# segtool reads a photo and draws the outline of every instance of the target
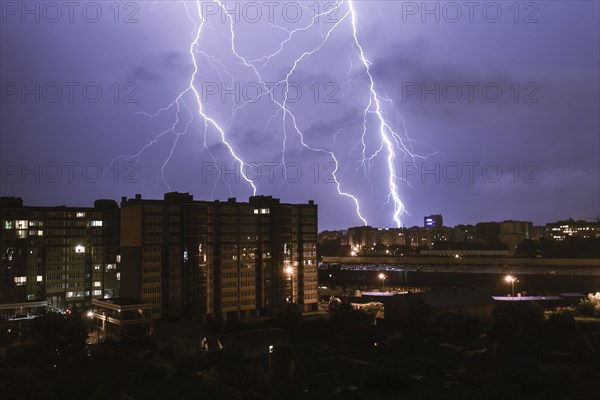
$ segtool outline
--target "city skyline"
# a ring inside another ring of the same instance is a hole
[[[556,218],[537,223],[527,218],[519,219],[510,217],[496,220],[489,218],[480,221],[466,222],[459,222],[455,224],[446,224],[446,216],[442,214],[444,221],[442,227],[454,227],[468,225],[476,225],[477,223],[519,221],[523,221],[532,222],[533,226],[543,226],[559,222],[571,221],[576,222],[582,221],[589,222],[598,222],[600,219],[600,215],[583,218],[577,218],[569,216],[565,218]],[[15,199],[23,201],[23,207],[42,208],[58,208],[62,207],[71,208],[88,208],[93,207],[95,201],[105,201],[118,203],[128,196],[124,195],[114,199],[101,197],[96,199],[92,199],[90,203],[77,203],[65,202],[53,204],[49,204],[41,202],[37,203],[29,202],[27,198],[23,198],[15,195],[1,194],[0,199]],[[367,225],[344,225],[340,227],[330,228],[323,228],[319,226],[318,232],[335,231],[346,231],[350,228],[367,227],[383,230],[392,229],[406,229],[418,227],[423,228],[424,226],[423,218],[433,216],[433,215],[415,216],[415,224],[400,227]],[[160,201],[165,195],[172,194],[191,195],[194,201],[210,203],[226,203],[232,199],[237,202],[245,201],[236,197],[232,197],[221,199],[207,199],[199,198],[188,192],[175,192],[165,192],[162,196],[150,198],[145,196],[143,200],[156,201]],[[308,198],[304,201],[300,201],[295,204],[305,204],[314,201]],[[271,197],[279,200],[283,200],[270,195],[259,195],[256,197]],[[140,193],[131,195],[131,199],[143,195],[139,194]],[[319,215],[319,221],[323,218]],[[321,210],[317,211],[320,215]]]
[[[599,0],[148,0],[96,1],[0,0],[0,394],[9,399],[389,399],[600,399],[600,11]]]
[[[123,193],[157,197],[168,191],[188,192],[205,199],[245,198],[253,194],[273,195],[289,203],[312,198],[323,207],[322,229],[334,229],[364,224],[391,227],[397,225],[396,212],[407,211],[399,219],[404,226],[418,225],[423,214],[442,213],[450,225],[486,220],[529,219],[537,224],[564,218],[592,218],[599,214],[598,133],[599,41],[596,2],[571,3],[549,2],[514,5],[500,2],[465,10],[460,3],[433,3],[428,10],[420,2],[381,2],[374,5],[359,1],[301,3],[299,20],[291,18],[292,7],[275,7],[271,15],[261,2],[252,7],[231,4],[224,12],[212,2],[160,2],[125,3],[116,8],[98,4],[99,12],[81,4],[70,12],[58,2],[49,7],[34,1],[27,9],[18,2],[2,2],[2,100],[0,129],[1,195],[17,195],[34,201],[47,199],[55,203],[87,204],[100,197],[117,198]],[[281,84],[272,99],[246,105],[260,81],[242,59],[264,73],[265,81],[280,81],[302,53],[309,52],[289,75],[291,86],[303,94],[290,105],[305,143],[294,129],[291,114],[277,113],[277,102],[282,101]],[[396,138],[395,157],[391,162],[379,132],[377,108],[369,109],[366,134],[361,142],[364,109],[378,97]],[[392,180],[399,197],[389,196]],[[370,76],[377,94],[369,93]],[[389,181],[390,164],[396,177]],[[201,14],[206,25],[200,34]]]
[[[112,200],[97,200],[92,207],[26,206],[20,198],[0,197],[0,263],[0,303],[45,307],[64,310],[90,308],[92,300],[120,298],[132,299],[151,306],[147,311],[152,318],[205,317],[209,315],[225,318],[244,318],[271,315],[291,303],[298,304],[303,312],[315,311],[317,303],[317,245],[318,207],[312,200],[302,204],[287,204],[268,196],[253,196],[246,202],[238,202],[232,198],[225,202],[196,200],[187,193],[166,193],[163,199],[143,199],[140,194],[132,198],[122,197],[120,204]]]

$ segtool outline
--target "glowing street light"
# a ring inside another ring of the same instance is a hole
[[[514,284],[517,280],[514,276],[510,275],[508,275],[504,277],[505,282],[510,283],[511,285],[511,292],[513,298],[515,296],[514,291]]]
[[[384,273],[380,273],[378,276],[382,281],[382,289],[383,291],[385,287],[385,283],[386,275]]]

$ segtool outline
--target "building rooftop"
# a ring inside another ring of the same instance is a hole
[[[109,299],[96,299],[96,301],[103,302],[120,306],[132,305],[136,305],[143,304],[140,299],[126,298],[113,298]]]
[[[559,296],[503,296],[493,296],[493,301],[558,301],[563,300],[563,297]]]

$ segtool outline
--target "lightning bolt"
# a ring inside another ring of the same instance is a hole
[[[340,176],[340,160],[335,151],[337,136],[344,135],[351,125],[361,120],[361,130],[360,139],[350,151],[348,159],[358,150],[357,170],[361,171],[372,186],[369,173],[377,157],[384,157],[387,173],[387,192],[384,205],[391,203],[393,207],[392,221],[395,226],[402,226],[401,218],[406,208],[401,198],[398,183],[405,181],[398,175],[397,162],[408,157],[413,160],[429,156],[419,156],[413,149],[414,141],[408,136],[404,122],[398,123],[398,114],[392,100],[379,91],[371,68],[372,64],[360,39],[358,13],[353,0],[341,0],[319,13],[315,13],[311,22],[292,30],[269,22],[270,26],[285,33],[285,37],[271,53],[251,58],[244,57],[237,48],[236,25],[234,19],[221,0],[207,1],[217,6],[227,18],[229,37],[229,50],[237,64],[250,72],[260,87],[260,91],[255,97],[233,105],[229,118],[222,122],[206,110],[197,82],[202,80],[199,58],[205,60],[224,82],[223,75],[227,75],[230,82],[234,82],[234,75],[223,60],[201,48],[200,43],[203,30],[210,25],[203,13],[202,0],[195,0],[192,12],[186,1],[182,1],[187,17],[193,23],[188,51],[193,69],[187,85],[170,104],[154,113],[139,113],[152,119],[165,112],[175,112],[173,123],[168,129],[160,133],[133,155],[118,157],[129,160],[140,158],[145,150],[161,141],[168,133],[175,136],[169,152],[163,163],[158,176],[170,190],[164,175],[181,136],[187,134],[196,114],[202,122],[203,145],[215,163],[216,159],[207,145],[208,134],[215,134],[228,151],[233,163],[237,163],[240,175],[256,196],[257,186],[245,173],[247,164],[229,138],[228,133],[239,111],[266,95],[276,109],[268,118],[265,128],[270,126],[274,120],[281,119],[281,165],[286,175],[286,152],[290,135],[296,135],[304,149],[327,156],[334,164],[333,178],[338,195],[351,201],[354,205],[357,218],[367,225],[367,221],[362,214],[358,197],[343,188]],[[348,94],[353,83],[351,71],[359,65],[368,88],[368,93],[361,114],[349,120],[333,133],[331,147],[310,144],[300,126],[301,117],[289,107],[290,80],[304,61],[322,51],[334,35],[343,33],[342,26],[350,29],[349,42],[353,51],[348,55],[349,68],[343,86],[347,87],[343,96]],[[321,40],[311,48],[303,51],[290,63],[277,82],[268,82],[263,71],[271,62],[291,47],[292,40],[318,25]],[[325,30],[325,18],[339,12],[341,16]],[[368,140],[376,135],[378,144],[375,150],[369,152]],[[273,90],[283,85],[283,99],[277,99]],[[397,120],[394,125],[389,119],[388,109],[396,113]],[[182,123],[182,109],[187,110],[187,119]],[[194,103],[193,107],[188,102],[187,97],[191,97]],[[402,131],[393,126],[402,126]],[[358,60],[355,66],[353,58]],[[370,123],[372,117],[376,123]],[[177,129],[183,124],[183,129]]]

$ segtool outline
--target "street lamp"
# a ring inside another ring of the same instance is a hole
[[[382,290],[384,290],[385,286],[385,281],[386,277],[384,273],[380,273],[378,276],[382,281]]]
[[[514,291],[514,284],[517,280],[514,276],[510,275],[506,275],[504,279],[505,281],[506,282],[511,284],[511,292],[513,298],[515,296]]]

